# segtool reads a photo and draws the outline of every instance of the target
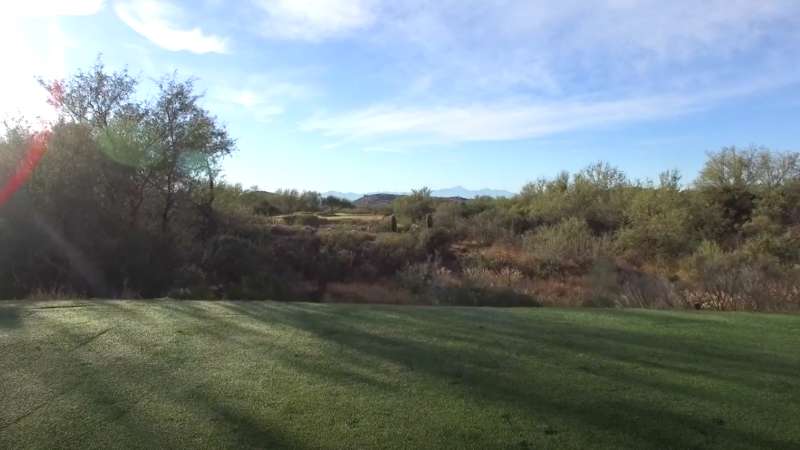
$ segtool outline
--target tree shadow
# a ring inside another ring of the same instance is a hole
[[[800,442],[782,440],[769,429],[754,431],[722,427],[732,419],[708,416],[707,411],[679,410],[674,404],[684,401],[692,401],[718,412],[717,417],[738,410],[767,411],[778,408],[773,403],[777,391],[787,395],[790,409],[800,404],[798,378],[800,363],[744,346],[735,348],[679,335],[661,335],[547,321],[533,321],[504,313],[490,321],[481,310],[448,309],[406,310],[418,324],[403,332],[395,320],[382,318],[380,311],[389,310],[393,316],[399,310],[385,307],[362,310],[350,308],[332,310],[324,306],[294,304],[277,307],[271,304],[255,305],[228,304],[224,307],[266,323],[291,326],[359,354],[385,360],[437,378],[468,393],[528,413],[530,417],[555,416],[578,429],[588,427],[599,433],[614,433],[643,448],[693,448],[702,447],[735,448],[743,445],[758,448],[796,448]],[[578,381],[585,380],[586,376],[603,378],[602,382],[585,386],[565,384],[564,380],[530,373],[526,382],[519,372],[521,361],[537,360],[561,363],[570,371],[585,372],[582,376],[568,375]],[[598,385],[614,391],[656,391],[664,400],[656,405],[644,398],[627,398],[622,392],[600,396],[602,403],[591,403]],[[768,395],[757,404],[751,403],[753,399],[713,388],[724,384],[748,388]],[[697,323],[667,314],[663,321],[647,312],[642,318],[663,326],[678,323]],[[600,362],[597,367],[582,365],[577,355],[590,355]],[[662,376],[649,379],[646,370],[658,370]],[[625,367],[644,367],[644,371],[626,372]],[[687,378],[702,380],[704,387],[695,386]],[[461,344],[457,351],[451,344]]]
[[[60,322],[47,322],[56,334],[65,338],[67,350],[109,328],[113,329],[84,346],[57,356],[70,370],[54,381],[49,373],[38,373],[43,381],[57,382],[56,392],[81,398],[96,411],[89,428],[106,426],[129,437],[141,436],[140,446],[196,446],[301,448],[309,446],[289,429],[259,413],[257,402],[268,401],[261,397],[235,397],[247,394],[224,387],[225,364],[249,364],[241,376],[255,377],[235,386],[239,389],[270,380],[267,366],[308,377],[323,388],[341,392],[364,390],[403,399],[404,407],[414,409],[436,400],[406,389],[401,381],[431,379],[435,390],[448,398],[463,399],[504,412],[508,436],[519,436],[521,447],[557,442],[561,436],[580,436],[586,445],[599,447],[666,448],[798,448],[798,432],[785,432],[800,404],[800,360],[776,351],[767,340],[754,346],[742,339],[726,342],[728,321],[706,316],[610,311],[582,312],[599,320],[578,322],[551,312],[465,308],[416,308],[258,302],[169,302],[143,305],[111,302],[91,329],[77,330]],[[207,442],[195,442],[180,432],[177,424],[195,420],[220,432],[217,441],[211,433],[202,435]],[[150,401],[164,403],[185,416],[174,424],[162,414],[148,414]],[[337,402],[336,396],[307,404],[321,414]],[[598,319],[640,320],[640,327],[625,329]],[[108,436],[100,430],[76,439],[84,443]],[[101,350],[110,339],[115,358],[106,358]],[[487,420],[480,411],[464,420]],[[297,350],[296,340],[304,341],[306,350]],[[395,418],[414,412],[394,410]],[[347,446],[348,442],[330,442],[331,447]],[[704,339],[696,339],[697,326],[703,331]],[[76,424],[77,419],[65,419],[64,426]],[[0,430],[0,445],[5,434],[14,428]],[[647,332],[654,327],[667,330],[659,333]]]
[[[22,323],[22,315],[20,309],[16,306],[6,305],[0,304],[0,329],[5,328],[13,329],[21,327]]]
[[[223,393],[194,360],[178,358],[168,350],[154,345],[151,333],[157,328],[151,317],[124,303],[101,302],[105,312],[94,322],[76,322],[57,320],[50,316],[38,318],[47,329],[46,337],[59,336],[56,347],[50,346],[47,364],[18,364],[14,369],[20,381],[46,386],[46,390],[14,405],[18,408],[10,420],[0,420],[0,448],[20,448],[24,446],[53,448],[302,448],[302,444],[262,418],[256,416]],[[45,346],[55,343],[40,337],[38,342],[25,342],[26,346]],[[0,400],[5,410],[11,408],[8,397]],[[205,426],[197,428],[197,420],[205,422]],[[219,339],[220,335],[208,335],[209,339]],[[39,420],[47,430],[42,434]],[[204,433],[200,436],[191,435],[198,430]],[[178,316],[184,324],[186,317]],[[156,304],[145,307],[160,308]]]

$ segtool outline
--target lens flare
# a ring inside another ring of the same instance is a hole
[[[0,188],[0,208],[13,197],[13,196],[28,180],[31,176],[47,150],[47,146],[50,136],[50,131],[44,131],[34,135],[29,146],[14,173],[6,183]]]

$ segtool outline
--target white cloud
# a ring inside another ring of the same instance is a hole
[[[380,106],[338,115],[312,118],[303,125],[303,129],[310,131],[319,131],[326,135],[354,140],[403,136],[431,136],[448,142],[497,141],[533,138],[564,131],[633,119],[639,120],[658,117],[686,110],[690,106],[680,99],[668,100],[671,107],[668,114],[663,100],[644,99],[592,103],[577,102],[536,106],[489,104],[425,108]]]
[[[316,41],[344,34],[370,25],[374,22],[375,17],[371,2],[367,0],[260,0],[255,3],[266,13],[266,19],[262,26],[262,32],[268,36],[282,39],[295,40]]]
[[[540,102],[521,101],[434,107],[412,107],[380,105],[336,115],[317,115],[302,124],[302,130],[319,132],[327,136],[353,141],[368,141],[413,136],[435,138],[441,143],[457,143],[479,141],[501,141],[537,138],[569,131],[673,117],[711,108],[728,99],[749,94],[763,88],[771,81],[741,86],[735,86],[693,94],[684,93],[636,96],[619,99],[566,99],[558,101]]]
[[[15,17],[69,16],[75,16],[94,15],[102,9],[105,0],[26,0],[22,1],[8,1],[0,4],[0,15]]]
[[[385,1],[374,7],[376,24],[371,35],[357,34],[359,41],[372,39],[397,57],[385,71],[397,71],[410,80],[416,79],[420,73],[432,75],[434,82],[430,90],[461,95],[497,94],[507,90],[525,89],[548,94],[594,90],[612,83],[619,85],[643,82],[656,86],[674,74],[690,72],[699,67],[729,67],[744,58],[758,59],[765,46],[771,52],[798,52],[800,40],[800,3],[795,0],[708,0],[701,2],[693,0],[565,0],[441,0],[434,2],[423,0]],[[756,71],[757,64],[737,69]]]
[[[171,51],[187,51],[198,54],[213,53],[225,53],[227,49],[227,44],[225,39],[215,35],[207,34],[199,28],[183,29],[178,27],[173,23],[180,14],[178,9],[154,0],[129,0],[115,3],[114,9],[119,18],[131,28],[161,48]]]
[[[786,63],[800,56],[800,2],[793,0],[708,0],[700,3],[693,0],[562,0],[556,3],[549,0],[442,0],[432,3],[425,0],[388,1],[371,5],[374,25],[367,34],[357,34],[358,40],[377,47],[387,56],[371,75],[406,81],[405,87],[385,101],[348,111],[313,116],[301,128],[337,138],[382,146],[386,141],[424,135],[445,142],[491,141],[535,138],[567,131],[671,117],[716,107],[726,99],[766,90],[800,80],[800,71]]]
[[[244,89],[240,90],[230,90],[223,101],[245,110],[258,121],[263,122],[268,122],[277,116],[281,115],[285,112],[284,107],[280,105],[275,101],[267,96],[261,95],[251,90]]]
[[[212,86],[208,99],[227,110],[242,111],[259,122],[268,122],[285,113],[287,103],[309,99],[315,95],[314,89],[308,86],[291,82],[277,81],[259,74],[259,76],[244,77],[236,87],[224,85]]]

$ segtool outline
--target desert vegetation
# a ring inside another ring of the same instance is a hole
[[[235,141],[202,102],[192,82],[171,74],[158,81],[152,97],[142,99],[138,81],[125,71],[109,72],[99,63],[63,81],[41,81],[60,117],[46,132],[36,132],[23,121],[8,123],[0,142],[0,178],[4,186],[0,209],[0,298],[118,298],[257,299],[449,305],[517,306],[534,305],[677,308],[756,311],[795,310],[800,306],[800,154],[757,147],[728,147],[709,154],[704,169],[691,181],[668,169],[656,180],[635,180],[604,161],[573,174],[563,173],[529,183],[514,198],[434,198],[426,187],[388,202],[360,208],[345,200],[308,191],[284,190],[265,192],[227,183],[220,176],[220,160],[235,151]]]

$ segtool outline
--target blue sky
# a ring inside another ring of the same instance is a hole
[[[33,77],[58,78],[91,64],[100,52],[109,68],[127,67],[149,87],[151,79],[172,71],[198,78],[205,105],[217,115],[238,141],[239,151],[225,162],[225,178],[249,186],[366,192],[382,190],[401,191],[420,186],[519,189],[525,182],[563,170],[575,171],[596,160],[607,160],[635,177],[655,178],[662,169],[678,168],[691,180],[702,165],[706,152],[728,145],[763,145],[780,150],[798,150],[800,107],[800,2],[793,0],[672,0],[526,0],[270,0],[161,2],[153,0],[29,0],[0,6],[0,46],[5,64],[0,76],[0,114],[47,118],[49,113]]]

